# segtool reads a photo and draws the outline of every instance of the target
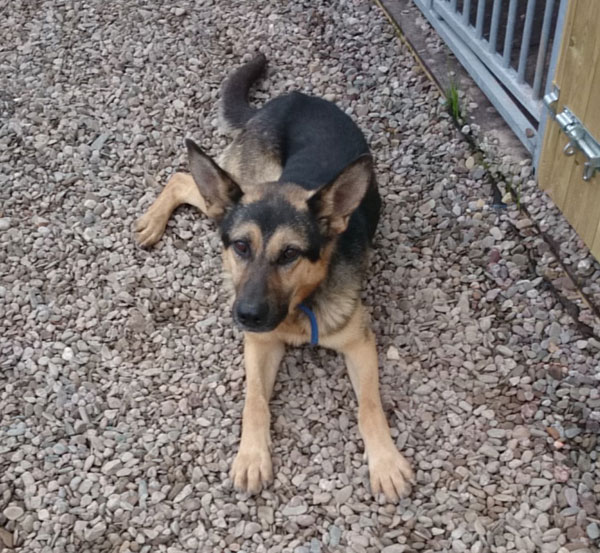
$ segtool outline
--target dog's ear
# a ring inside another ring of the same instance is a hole
[[[201,149],[192,139],[186,139],[190,172],[197,186],[207,205],[207,213],[210,217],[220,219],[228,207],[238,202],[242,195],[241,189],[228,173],[221,168],[207,155]]]
[[[331,235],[340,234],[346,229],[351,215],[360,204],[373,178],[373,164],[372,157],[368,154],[363,154],[348,166],[332,181],[321,189],[308,200],[309,207],[318,217],[326,233]]]

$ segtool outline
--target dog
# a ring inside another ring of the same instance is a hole
[[[136,239],[144,248],[158,242],[175,207],[188,203],[218,223],[222,240],[224,272],[233,289],[233,320],[244,332],[244,353],[246,373],[246,393],[239,450],[232,465],[231,478],[235,488],[255,494],[272,479],[269,400],[286,345],[317,344],[342,353],[358,400],[358,422],[368,461],[372,494],[382,493],[391,502],[407,495],[414,480],[410,465],[398,451],[392,439],[380,400],[376,341],[360,298],[361,282],[379,218],[381,204],[372,159],[365,137],[351,118],[329,101],[294,91],[268,101],[260,110],[248,104],[248,90],[266,68],[266,58],[260,54],[233,72],[221,87],[220,118],[235,138],[216,162],[191,140],[186,140],[190,173],[176,172],[150,208],[136,223]]]

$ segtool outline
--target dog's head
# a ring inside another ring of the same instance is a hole
[[[326,277],[337,236],[347,228],[350,217],[362,200],[372,178],[372,158],[368,155],[361,156],[340,173],[337,178],[317,191],[307,190],[297,184],[269,182],[245,187],[243,182],[237,182],[189,139],[187,143],[191,173],[207,205],[207,213],[219,221],[224,249],[224,268],[231,278],[235,294],[232,317],[242,329],[254,332],[266,332],[275,329],[298,304],[311,294]]]

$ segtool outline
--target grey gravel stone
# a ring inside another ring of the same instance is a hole
[[[496,349],[500,354],[504,356],[511,357],[515,354],[513,352],[509,347],[499,344],[501,345],[496,346]]]
[[[403,553],[406,551],[406,547],[402,545],[398,544],[394,544],[396,545],[391,545],[384,547],[381,551],[381,553]]]
[[[91,528],[85,532],[85,539],[89,542],[93,542],[104,536],[107,528],[107,524],[102,521],[100,521]]]
[[[399,360],[400,356],[397,348],[391,345],[388,349],[387,354],[387,358],[390,360]]]
[[[75,522],[73,529],[75,536],[81,540],[85,540],[85,533],[87,526],[87,522],[82,520],[79,520]]]
[[[22,507],[15,505],[10,505],[3,510],[3,515],[9,520],[16,520],[20,518],[24,514],[24,510]]]
[[[23,551],[125,553],[208,551],[280,552],[355,551],[562,551],[591,548],[599,477],[596,438],[600,430],[598,379],[600,325],[564,270],[571,269],[590,297],[600,299],[600,272],[559,212],[532,180],[530,162],[509,161],[492,137],[484,137],[490,152],[485,164],[448,118],[437,88],[429,82],[376,4],[351,0],[278,3],[253,2],[80,3],[46,1],[5,5],[0,27],[8,47],[0,51],[3,84],[0,88],[0,441],[0,541],[10,534]],[[245,379],[240,332],[234,328],[221,274],[220,239],[214,224],[188,207],[175,212],[156,248],[141,251],[132,240],[131,228],[174,171],[187,165],[183,137],[192,135],[211,156],[220,154],[229,141],[218,128],[218,95],[223,76],[258,49],[269,57],[269,71],[250,93],[257,106],[285,91],[298,90],[334,100],[362,126],[376,159],[383,209],[363,291],[378,345],[381,392],[393,438],[414,467],[417,480],[410,497],[393,506],[377,503],[369,492],[368,466],[357,426],[357,400],[340,358],[318,348],[289,348],[277,379],[272,401],[273,482],[255,497],[233,491],[228,475],[239,441]],[[529,213],[526,218],[513,203],[500,212],[490,208],[490,175],[502,186],[511,179]],[[421,16],[415,16],[431,52],[442,46]],[[559,262],[539,231],[551,233],[565,263]]]
[[[253,535],[261,531],[261,525],[255,522],[249,522],[245,524],[244,528],[244,532],[243,534],[244,538],[252,538]]]
[[[341,504],[345,504],[352,495],[353,487],[349,485],[341,489],[334,492],[334,496],[336,503]]]
[[[591,522],[593,523],[588,524],[586,528],[586,532],[588,536],[591,540],[596,540],[600,539],[600,526],[595,522]]]
[[[103,465],[102,469],[101,469],[103,473],[109,475],[113,475],[117,473],[122,466],[122,462],[118,459],[114,459],[110,461],[109,461]]]
[[[287,505],[282,511],[283,516],[294,516],[301,515],[307,512],[308,508],[306,504],[303,503],[295,505]]]
[[[259,519],[267,524],[273,524],[274,520],[274,515],[273,508],[269,506],[259,506],[258,509],[258,515]]]
[[[177,494],[173,500],[174,503],[178,503],[182,501],[188,497],[192,492],[192,485],[188,484]]]
[[[0,545],[2,545],[6,548],[11,549],[14,547],[14,541],[13,534],[2,528],[0,528]]]
[[[554,503],[552,499],[550,498],[545,498],[540,500],[535,503],[536,508],[540,510],[541,511],[548,511],[552,507]]]
[[[491,445],[486,443],[481,446],[479,450],[479,453],[488,457],[494,458],[494,459],[499,457],[499,454],[496,448],[495,448]]]
[[[329,542],[330,546],[335,547],[340,543],[341,535],[341,531],[339,527],[334,525],[333,525],[329,527]]]

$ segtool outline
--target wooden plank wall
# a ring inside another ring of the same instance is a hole
[[[600,0],[570,0],[564,28],[560,54],[554,81],[560,89],[560,95],[556,107],[558,113],[566,106],[580,119],[596,139],[600,141]],[[583,165],[587,158],[579,151],[573,156],[566,156],[563,151],[568,141],[556,122],[550,120],[544,139],[538,172],[538,181],[542,189],[546,190],[596,258],[600,260],[600,172],[589,181],[583,181]]]

